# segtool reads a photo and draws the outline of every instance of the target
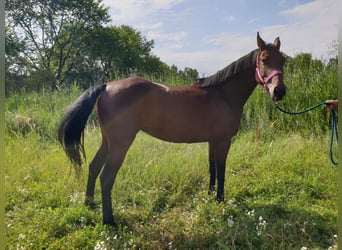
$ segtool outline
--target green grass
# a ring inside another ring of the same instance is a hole
[[[299,249],[304,246],[313,249],[326,249],[337,244],[335,236],[337,232],[337,170],[330,162],[328,156],[328,136],[304,138],[296,133],[275,137],[271,128],[258,134],[254,131],[242,133],[235,138],[228,158],[226,188],[226,203],[218,205],[213,196],[207,196],[208,183],[207,144],[173,144],[160,141],[141,132],[132,146],[118,175],[113,191],[113,204],[115,217],[120,226],[117,231],[102,225],[101,212],[88,210],[83,204],[87,168],[84,169],[81,179],[77,181],[71,167],[60,147],[54,142],[42,143],[41,137],[32,132],[24,136],[14,137],[6,136],[5,168],[6,190],[6,244],[8,249],[24,248],[29,249],[187,249]],[[86,135],[86,149],[89,161],[96,152],[100,139],[98,129],[88,128]],[[101,204],[100,188],[97,184],[95,201]]]
[[[208,196],[209,176],[206,144],[173,144],[160,141],[142,133],[137,136],[117,177],[113,192],[114,217],[120,225],[118,230],[102,226],[102,211],[92,211],[83,205],[85,187],[88,170],[85,166],[79,181],[64,153],[56,141],[56,130],[64,109],[82,93],[76,86],[68,90],[52,93],[48,91],[25,93],[14,93],[6,99],[5,116],[5,127],[6,249],[306,249],[337,249],[337,168],[331,164],[328,153],[329,139],[329,113],[323,108],[301,116],[289,116],[276,110],[262,88],[257,88],[246,104],[242,120],[242,128],[232,144],[227,163],[225,190],[226,203],[218,204],[212,196]],[[337,72],[326,67],[313,64],[306,68],[291,62],[284,70],[288,89],[287,94],[281,105],[292,111],[305,109],[327,99],[335,98],[337,90]],[[100,135],[93,113],[86,129],[85,142],[88,161],[92,159],[100,143]],[[95,202],[101,203],[99,182],[97,183]]]

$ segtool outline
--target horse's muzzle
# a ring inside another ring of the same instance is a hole
[[[282,100],[286,93],[286,88],[283,84],[283,86],[278,86],[274,88],[273,93],[272,99],[273,101],[277,101]]]

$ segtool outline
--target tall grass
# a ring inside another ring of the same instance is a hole
[[[68,90],[64,90],[59,92],[41,91],[43,92],[15,93],[6,99],[5,116],[6,117],[5,130],[6,135],[16,137],[33,133],[37,134],[42,140],[55,140],[56,136],[56,130],[62,115],[66,107],[72,103],[81,93],[80,89],[75,86]]]

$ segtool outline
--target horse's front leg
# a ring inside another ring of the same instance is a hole
[[[208,194],[210,195],[215,191],[216,173],[216,164],[214,155],[214,151],[210,143],[209,142],[209,147],[208,145],[209,151],[209,172],[210,176],[209,189]]]
[[[217,194],[216,198],[219,202],[223,202],[224,200],[224,184],[225,180],[226,162],[227,156],[230,146],[230,140],[228,141],[224,141],[212,143],[211,144],[212,155],[214,156],[216,169],[216,174],[218,186],[217,187]]]
[[[218,183],[217,190],[217,198],[216,196],[217,201],[222,202],[224,202],[224,191],[225,175],[226,165],[222,163],[217,165],[217,179]]]
[[[211,195],[215,190],[216,174],[216,164],[214,160],[210,160],[212,161],[209,161],[209,167],[210,177],[209,190],[208,194]]]

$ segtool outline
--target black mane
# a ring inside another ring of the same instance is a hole
[[[194,84],[194,86],[202,88],[213,86],[220,85],[226,82],[226,81],[240,73],[245,71],[251,68],[251,67],[255,67],[256,57],[259,50],[260,49],[256,49],[234,62],[230,64],[226,67],[215,74],[206,78],[202,78],[197,80]]]

